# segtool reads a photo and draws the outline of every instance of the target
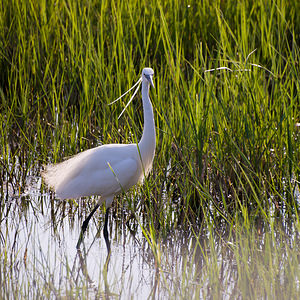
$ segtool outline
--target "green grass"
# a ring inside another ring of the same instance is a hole
[[[130,143],[140,138],[143,124],[142,105],[138,96],[119,121],[117,117],[125,104],[107,106],[136,81],[143,67],[148,66],[154,68],[156,89],[151,91],[157,129],[157,145],[153,171],[143,187],[128,195],[122,203],[127,202],[154,253],[159,250],[160,242],[179,230],[187,231],[197,240],[202,231],[217,232],[234,237],[232,253],[235,257],[237,271],[242,277],[237,276],[237,295],[249,295],[253,298],[283,296],[283,286],[276,281],[282,270],[276,270],[276,261],[271,262],[270,251],[257,252],[259,247],[253,243],[257,238],[257,220],[261,220],[269,232],[261,236],[270,250],[274,245],[274,237],[286,237],[286,230],[277,230],[277,219],[299,231],[300,133],[299,65],[300,57],[300,1],[217,1],[213,4],[208,1],[153,1],[79,1],[63,0],[54,2],[6,0],[0,4],[0,142],[1,146],[0,175],[1,217],[12,193],[16,198],[23,193],[29,176],[39,177],[42,164],[59,161],[82,150],[102,144],[115,142]],[[282,267],[290,271],[288,277],[292,299],[299,289],[299,271],[295,267],[298,257],[280,240],[277,245],[283,250],[274,259],[283,259]],[[219,271],[216,256],[203,260]],[[262,282],[258,291],[254,288],[258,281],[250,282],[254,272]],[[289,235],[295,249],[299,236],[293,234]],[[247,257],[252,257],[258,263],[247,266]],[[203,276],[214,277],[213,270],[207,269]],[[271,288],[279,285],[278,293]],[[133,199],[143,199],[139,204]]]

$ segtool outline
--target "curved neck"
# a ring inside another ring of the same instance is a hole
[[[149,84],[146,80],[142,82],[142,99],[143,103],[144,125],[143,134],[139,143],[139,147],[145,172],[146,174],[150,170],[154,156],[155,152],[155,146],[156,142],[155,135],[155,127],[153,111],[152,105],[149,96]]]

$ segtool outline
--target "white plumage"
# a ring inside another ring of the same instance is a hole
[[[90,149],[78,154],[71,158],[63,162],[56,165],[51,165],[47,167],[44,177],[47,184],[55,189],[57,196],[62,199],[72,198],[76,198],[84,196],[99,195],[104,199],[112,195],[116,195],[121,192],[123,187],[125,191],[140,180],[143,174],[141,161],[138,157],[138,149],[136,144],[109,144]]]
[[[104,200],[108,208],[112,203],[114,196],[128,189],[143,179],[144,175],[150,172],[155,152],[155,128],[152,104],[149,97],[149,88],[150,84],[154,87],[152,79],[154,72],[151,68],[144,68],[142,72],[142,96],[144,116],[144,128],[142,138],[138,144],[108,144],[84,151],[59,164],[47,166],[42,174],[45,181],[51,188],[55,190],[57,196],[62,199],[72,198],[76,198],[84,196],[99,195],[100,197],[96,207],[89,216],[83,225],[82,230],[82,235],[86,229],[87,223],[96,209]]]

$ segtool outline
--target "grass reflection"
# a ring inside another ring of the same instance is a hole
[[[153,236],[147,222],[143,222],[140,214],[135,214],[135,219],[129,216],[133,213],[125,206],[113,206],[112,215],[109,220],[109,237],[112,244],[112,252],[108,254],[102,231],[104,217],[101,209],[93,218],[81,250],[75,250],[81,222],[92,206],[91,201],[61,202],[54,199],[49,195],[40,196],[15,199],[1,207],[1,297],[6,298],[8,294],[18,298],[50,298],[89,298],[93,297],[111,299],[118,298],[125,299],[129,297],[162,299],[166,298],[195,299],[215,298],[234,299],[241,297],[254,298],[270,297],[276,299],[285,298],[296,299],[299,291],[299,228],[285,218],[275,217],[273,223],[266,223],[263,218],[257,219],[254,225],[247,228],[241,224],[218,226],[218,231],[213,226],[198,228],[198,231],[182,229],[173,230],[165,237]],[[129,231],[130,227],[135,228],[136,217],[143,230]]]

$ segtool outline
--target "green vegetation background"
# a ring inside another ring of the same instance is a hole
[[[29,1],[7,0],[0,3],[0,56],[1,168],[2,192],[6,185],[12,185],[14,190],[20,192],[29,173],[39,174],[42,163],[57,162],[82,150],[104,143],[127,143],[136,141],[141,135],[143,120],[141,102],[138,97],[120,120],[116,119],[125,104],[107,105],[130,87],[137,79],[143,67],[150,66],[155,70],[156,89],[151,91],[157,129],[157,151],[153,172],[144,191],[146,199],[154,199],[155,216],[160,211],[159,222],[174,226],[168,218],[170,209],[177,211],[181,217],[175,221],[180,222],[187,217],[192,223],[202,219],[208,210],[213,217],[221,217],[231,222],[237,214],[245,220],[250,216],[260,215],[267,219],[275,212],[298,217],[298,208],[295,200],[299,183],[299,61],[300,1],[217,1],[213,5],[208,1],[70,1]]]
[[[51,200],[51,210],[44,206],[50,194],[44,186],[37,197],[27,192],[29,179],[39,179],[43,164],[58,162],[85,149],[106,143],[130,143],[140,139],[143,123],[142,106],[139,94],[121,118],[117,118],[126,101],[112,106],[107,105],[134,84],[145,66],[154,68],[156,89],[151,91],[157,129],[157,146],[153,170],[144,185],[116,201],[121,207],[126,202],[129,213],[125,220],[134,229],[139,228],[147,242],[144,251],[151,247],[150,270],[155,270],[154,296],[157,280],[161,297],[191,299],[206,298],[219,299],[225,295],[232,299],[299,299],[299,261],[300,101],[300,21],[300,0],[216,1],[167,1],[74,0],[40,1],[2,0],[0,4],[0,223],[0,297],[31,298],[89,297],[104,294],[100,283],[97,292],[90,291],[84,274],[75,282],[68,263],[59,262],[61,273],[51,269],[50,259],[41,252],[45,260],[40,260],[34,249],[22,248],[25,222],[25,234],[35,242],[35,230],[26,211],[51,214],[51,230],[57,233],[67,213],[72,226],[90,212],[88,201],[62,203]],[[118,205],[115,205],[113,217],[117,228],[121,226],[117,219]],[[59,276],[59,285],[50,279]],[[65,262],[69,261],[70,254],[65,252]]]

